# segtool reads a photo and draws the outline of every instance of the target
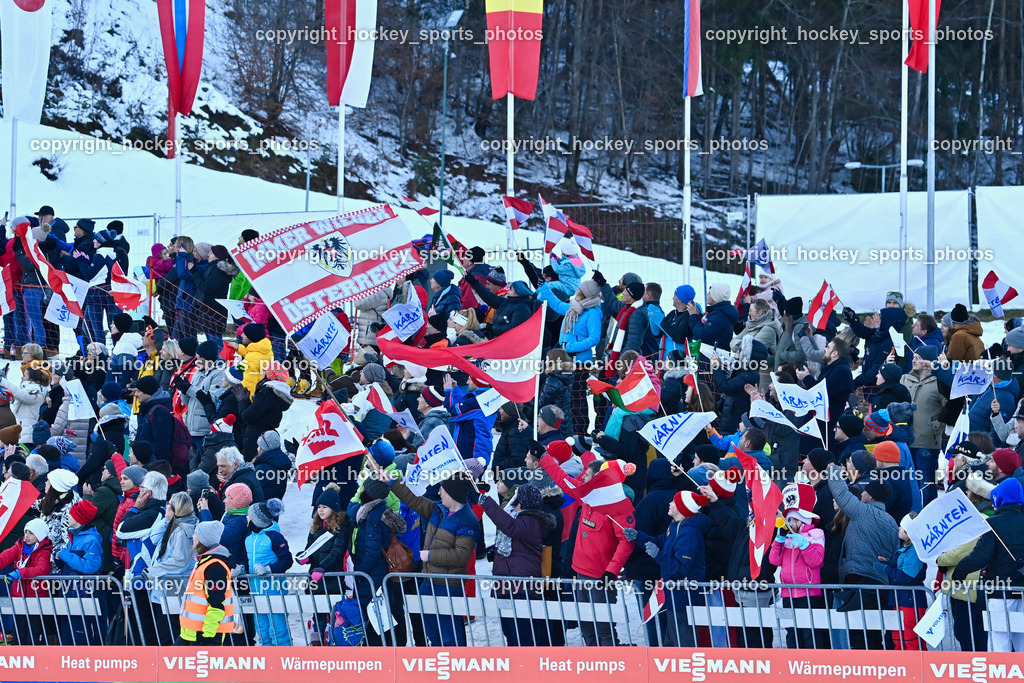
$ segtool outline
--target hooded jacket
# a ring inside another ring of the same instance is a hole
[[[544,540],[548,531],[555,527],[556,522],[553,515],[547,512],[543,508],[524,510],[515,515],[504,509],[492,497],[484,497],[480,500],[485,514],[493,521],[498,531],[510,537],[511,541],[511,551],[507,557],[495,552],[492,572],[494,576],[537,577],[541,576]],[[526,590],[514,590],[520,595]]]
[[[985,350],[985,345],[982,339],[982,326],[976,317],[972,316],[966,324],[954,328],[951,332],[948,347],[946,351],[946,357],[951,361],[969,362],[980,359]]]
[[[103,563],[103,543],[99,533],[93,525],[90,524],[76,529],[69,529],[69,540],[67,545],[57,554],[56,559],[65,569],[64,574],[91,575],[98,574]]]
[[[803,524],[798,534],[791,531],[785,535],[777,534],[770,547],[768,560],[774,565],[780,567],[780,581],[784,583],[805,584],[821,584],[821,568],[825,558],[825,539],[824,532],[809,524]],[[782,597],[798,598],[822,595],[822,589],[812,589],[782,588]],[[793,544],[797,535],[802,536],[811,542],[808,546],[802,549]]]
[[[164,516],[159,517],[150,532],[150,540],[154,548],[152,562],[146,572],[149,579],[157,579],[189,573],[194,565],[195,557],[193,550],[193,536],[198,520],[194,513],[177,520],[177,526],[171,533],[166,549],[162,555],[157,556],[164,537],[170,524]],[[158,581],[149,592],[150,600],[155,603],[162,602],[166,595],[166,588]]]
[[[691,314],[689,320],[694,339],[706,344],[722,349],[729,349],[734,332],[734,327],[740,318],[735,306],[731,302],[723,301],[714,304],[708,307],[706,313],[702,316],[698,313]]]
[[[21,429],[20,442],[29,444],[33,443],[32,429],[34,424],[39,420],[40,407],[48,395],[48,389],[34,382],[24,381],[17,385],[4,378],[0,378],[0,385],[14,396],[14,402],[10,405]]]
[[[391,489],[399,499],[421,517],[421,548],[429,552],[428,558],[423,564],[421,571],[428,576],[432,574],[465,574],[469,561],[475,550],[481,529],[479,522],[468,504],[451,513],[441,504],[414,494],[401,482],[392,482]],[[441,578],[433,582],[442,584],[448,580]]]
[[[208,415],[205,405],[215,406],[220,396],[225,390],[223,383],[225,371],[218,363],[205,369],[198,369],[191,379],[189,389],[184,393],[183,398],[186,408],[184,423],[194,439],[201,439],[210,433],[210,427],[211,423],[209,415],[215,413],[212,408]]]
[[[824,473],[828,479],[829,487],[835,501],[850,520],[843,542],[839,563],[839,576],[842,581],[850,574],[871,579],[883,584],[888,580],[876,565],[878,557],[892,558],[897,551],[899,530],[898,525],[886,511],[883,503],[876,501],[864,504],[848,490],[847,482],[841,478],[838,466],[831,463]]]
[[[292,468],[292,463],[288,455],[280,448],[265,451],[256,457],[253,463],[257,478],[261,483],[266,499],[276,498],[283,499],[287,488],[288,478]]]
[[[248,459],[254,458],[257,450],[257,440],[264,432],[277,429],[281,424],[284,413],[294,402],[289,386],[284,382],[276,380],[263,380],[256,391],[251,404],[241,412],[241,418],[245,422],[244,443],[243,451]]]
[[[356,529],[353,535],[352,554],[355,571],[365,572],[373,581],[373,585],[382,585],[384,576],[389,572],[387,561],[381,552],[390,546],[392,534],[397,535],[406,532],[406,521],[397,513],[388,507],[385,498],[364,503],[358,507],[355,518]]]
[[[271,340],[267,337],[262,340],[238,347],[238,352],[244,360],[245,371],[243,376],[242,385],[250,391],[250,398],[254,397],[259,382],[263,379],[266,368],[274,359]]]
[[[44,582],[32,581],[34,577],[43,576],[51,573],[51,565],[52,543],[48,537],[38,541],[34,546],[27,547],[22,537],[15,545],[0,553],[0,567],[5,567],[13,563],[21,578],[10,582],[10,596],[15,597],[26,597],[49,596],[49,591]]]

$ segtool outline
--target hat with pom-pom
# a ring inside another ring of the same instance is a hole
[[[730,498],[735,495],[737,484],[743,479],[743,471],[738,467],[733,466],[725,470],[720,470],[709,478],[709,484],[711,488],[719,498]]]
[[[678,512],[686,518],[693,517],[700,513],[701,508],[709,503],[709,499],[702,494],[689,491],[677,492],[672,500]]]
[[[209,425],[212,432],[232,432],[236,420],[236,416],[233,414],[229,414]]]
[[[550,443],[546,448],[547,454],[556,460],[560,465],[563,464],[573,457],[573,450],[566,440],[557,440]]]
[[[282,501],[276,498],[272,498],[265,502],[261,502],[254,505],[250,506],[248,516],[253,525],[261,529],[269,528],[280,516],[284,509]]]

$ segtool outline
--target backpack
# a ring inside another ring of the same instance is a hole
[[[173,430],[169,455],[169,461],[172,466],[184,466],[189,464],[190,453],[193,440],[189,431],[181,419],[174,416],[171,410],[159,404],[155,409],[161,409],[169,414],[173,421]],[[151,427],[154,417],[155,408],[148,413],[146,421]]]
[[[388,573],[410,573],[414,571],[414,558],[411,549],[401,541],[392,532],[389,546],[385,549],[381,549],[381,555],[385,558],[388,568]]]
[[[354,598],[345,598],[334,605],[331,622],[327,624],[325,636],[328,644],[335,646],[357,646],[361,644],[365,636],[365,627],[361,608],[358,601]]]

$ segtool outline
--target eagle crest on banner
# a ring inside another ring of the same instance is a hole
[[[349,242],[342,234],[331,234],[314,241],[307,245],[306,250],[309,255],[310,261],[330,273],[343,277],[351,275],[353,264],[353,255]]]

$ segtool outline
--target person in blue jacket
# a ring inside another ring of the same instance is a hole
[[[432,276],[429,282],[431,296],[427,312],[429,316],[439,315],[447,319],[453,311],[461,310],[461,291],[458,286],[453,284],[454,275],[452,271],[445,269],[436,271]]]
[[[623,530],[624,537],[644,550],[660,566],[660,578],[666,582],[664,609],[670,613],[668,628],[663,645],[669,647],[696,647],[695,629],[688,622],[686,608],[692,603],[690,592],[685,588],[685,583],[705,581],[706,559],[705,535],[711,527],[711,519],[701,513],[701,508],[713,500],[708,495],[685,490],[675,494],[668,506],[668,514],[673,520],[664,534],[653,537],[639,530],[628,528]],[[714,492],[708,487],[704,487],[705,493],[715,496]]]
[[[171,247],[174,252],[175,265],[174,270],[178,280],[178,286],[175,307],[178,314],[175,318],[175,328],[171,335],[176,339],[195,336],[198,330],[198,321],[195,311],[197,300],[197,288],[191,273],[193,268],[197,267],[201,260],[197,257],[194,241],[186,236],[179,236]]]
[[[564,317],[559,336],[558,343],[567,353],[574,354],[577,362],[593,361],[594,351],[600,340],[602,329],[602,309],[603,299],[600,286],[593,280],[584,280],[581,284],[570,301],[562,301],[546,288],[538,289],[538,298],[546,302],[553,312]]]
[[[69,512],[68,526],[69,542],[54,558],[62,568],[64,575],[94,575],[99,573],[103,560],[103,540],[93,524],[98,509],[92,502],[84,500],[72,506]],[[73,616],[60,620],[61,645],[101,645],[101,634],[104,630],[104,618],[100,615],[87,618],[83,616]],[[95,587],[81,585],[70,588],[65,593],[68,597],[80,595],[91,598]]]
[[[490,463],[493,447],[493,439],[492,430],[496,415],[485,416],[477,400],[477,396],[487,391],[477,387],[473,379],[469,379],[468,387],[470,391],[469,395],[464,395],[450,374],[446,374],[444,380],[445,398],[443,406],[452,416],[448,423],[460,454],[465,459],[482,458],[485,466]]]
[[[249,534],[245,540],[246,571],[254,578],[249,582],[252,595],[280,595],[287,592],[278,579],[266,578],[270,574],[284,573],[292,566],[293,558],[277,520],[285,509],[280,500],[276,498],[250,506],[247,517]],[[261,645],[290,646],[291,642],[287,614],[256,614],[256,625]]]
[[[925,578],[927,566],[920,558],[906,531],[907,523],[916,518],[917,513],[912,512],[903,517],[900,523],[899,534],[901,544],[894,557],[888,558],[879,557],[876,567],[888,580],[890,586],[922,587]],[[903,631],[892,631],[895,650],[926,650],[914,629],[924,615],[928,605],[925,592],[914,590],[898,590],[889,592],[889,607],[895,607],[902,615]]]
[[[734,334],[734,327],[739,319],[739,314],[731,299],[731,291],[727,284],[717,283],[710,286],[707,296],[707,310],[702,316],[696,304],[692,301],[687,304],[687,310],[689,314],[689,322],[694,340],[700,341],[704,344],[726,350],[730,350],[730,343]]]

